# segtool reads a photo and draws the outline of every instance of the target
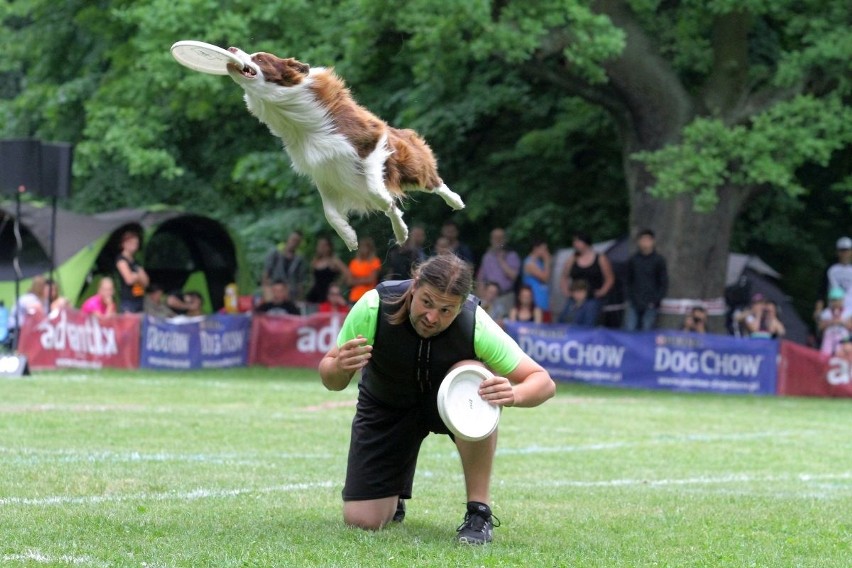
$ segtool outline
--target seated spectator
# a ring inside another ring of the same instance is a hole
[[[386,265],[383,276],[383,280],[399,280],[411,278],[412,269],[424,261],[426,257],[423,247],[426,237],[425,228],[421,225],[412,225],[409,230],[409,236],[403,244],[396,243],[388,249],[386,260]]]
[[[157,317],[171,317],[176,315],[174,311],[166,305],[165,298],[165,293],[162,286],[156,283],[152,283],[147,286],[143,310],[145,314]]]
[[[755,293],[752,297],[749,305],[736,310],[732,316],[732,323],[735,336],[743,337],[750,337],[752,333],[752,329],[758,330],[765,306],[765,297],[760,293]]]
[[[542,323],[543,319],[542,311],[535,304],[532,289],[526,285],[521,285],[516,296],[515,305],[511,308],[507,320],[515,322],[527,322]]]
[[[205,315],[203,304],[204,302],[203,297],[198,291],[188,291],[183,294],[183,299],[186,309],[185,315],[190,317],[201,316]]]
[[[83,313],[94,315],[99,317],[115,315],[117,311],[114,297],[115,293],[114,283],[111,277],[105,276],[100,279],[97,291],[94,295],[85,300],[81,307]]]
[[[685,315],[682,330],[683,331],[697,333],[707,333],[707,313],[704,307],[700,306],[695,306]]]
[[[504,319],[508,316],[508,312],[506,304],[502,299],[502,295],[499,286],[493,282],[486,282],[480,300],[480,305],[493,320],[499,324],[502,325]]]
[[[45,282],[44,299],[43,303],[51,314],[62,310],[69,307],[70,303],[67,298],[62,296],[60,290],[59,283],[49,278]]]
[[[763,299],[762,295],[758,294],[759,298],[757,302],[753,302],[753,311],[744,318],[745,324],[749,337],[756,338],[779,338],[785,335],[785,327],[778,317],[778,309],[777,305],[774,301]]]
[[[850,337],[850,330],[852,330],[852,318],[844,309],[844,303],[845,293],[843,289],[836,287],[830,290],[828,296],[828,306],[817,315],[817,327],[821,336],[820,352],[827,355],[833,355],[843,341]]]
[[[319,304],[317,312],[322,313],[335,313],[346,314],[350,310],[350,306],[346,300],[339,285],[333,284],[329,286],[329,287],[326,301]]]
[[[255,313],[301,315],[300,309],[290,298],[290,291],[289,286],[284,280],[275,280],[271,286],[271,299],[262,303],[255,308]]]
[[[14,330],[19,327],[22,328],[27,318],[34,315],[44,313],[44,303],[46,280],[43,276],[38,275],[33,278],[28,291],[20,296],[10,312],[8,326],[8,330]]]
[[[573,279],[569,285],[569,293],[567,301],[558,319],[558,323],[571,324],[578,326],[591,327],[595,327],[598,314],[598,307],[595,302],[589,300],[589,291],[588,282],[583,279]]]

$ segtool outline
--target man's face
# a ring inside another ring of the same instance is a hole
[[[654,250],[655,244],[655,238],[649,235],[645,234],[638,238],[637,244],[639,251],[644,255],[650,254]]]
[[[441,293],[429,285],[420,285],[416,287],[411,302],[409,318],[412,325],[419,336],[426,338],[432,337],[440,333],[449,327],[460,312],[464,298]]]
[[[506,239],[505,235],[505,231],[498,229],[494,229],[490,235],[490,244],[493,249],[501,249],[504,247]]]

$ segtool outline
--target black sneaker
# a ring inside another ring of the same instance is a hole
[[[399,497],[396,511],[392,519],[393,522],[401,522],[404,520],[406,512],[405,501]]]
[[[476,545],[490,543],[492,539],[493,527],[500,527],[500,520],[493,516],[489,506],[478,502],[469,502],[467,506],[467,510],[464,521],[457,529],[457,539],[460,543]]]

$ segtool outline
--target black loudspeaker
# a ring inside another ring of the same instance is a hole
[[[6,194],[13,195],[18,192],[18,188],[22,186],[28,191],[41,190],[41,155],[42,143],[36,139],[13,139],[11,140],[0,140],[0,194]]]
[[[0,378],[12,378],[30,375],[27,357],[23,355],[0,355]]]
[[[42,143],[41,150],[41,157],[42,183],[39,193],[45,197],[51,197],[66,198],[70,197],[71,189],[72,145],[67,143]]]

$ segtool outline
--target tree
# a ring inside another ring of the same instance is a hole
[[[410,34],[417,81],[447,96],[431,105],[459,103],[453,84],[470,77],[452,71],[468,69],[477,62],[488,62],[502,69],[514,70],[531,85],[557,87],[564,95],[579,97],[607,112],[618,135],[629,198],[631,232],[647,226],[657,231],[659,247],[671,265],[672,297],[710,298],[721,297],[733,224],[752,198],[765,192],[780,192],[795,196],[809,191],[808,181],[797,176],[804,164],[827,165],[833,154],[852,143],[849,66],[850,34],[848,3],[841,1],[740,1],[668,2],[649,0],[600,0],[589,3],[569,0],[513,1],[466,3],[442,2],[440,8],[425,0],[396,15],[395,25]],[[847,191],[851,185],[847,179],[838,183]],[[437,86],[449,78],[450,88]],[[468,46],[467,50],[452,49],[459,44]]]

